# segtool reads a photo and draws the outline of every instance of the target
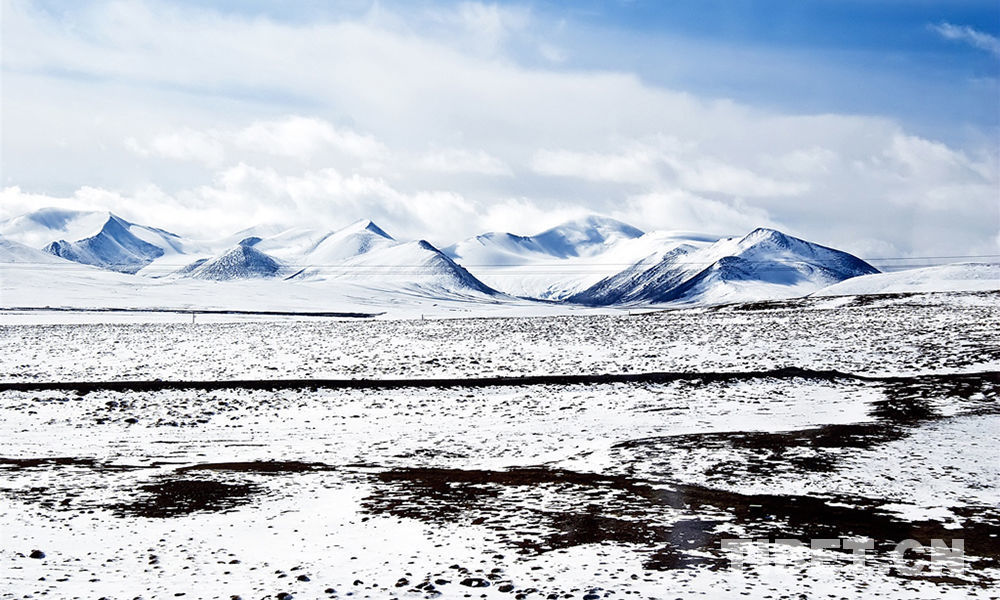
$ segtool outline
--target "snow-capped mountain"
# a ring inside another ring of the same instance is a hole
[[[148,289],[164,290],[183,281],[225,282],[270,280],[268,289],[299,285],[301,290],[329,290],[367,301],[376,297],[509,301],[515,297],[590,306],[716,303],[803,296],[831,286],[846,279],[878,273],[874,267],[849,254],[793,237],[772,229],[758,229],[745,236],[725,238],[687,232],[655,231],[646,233],[614,219],[595,216],[574,220],[534,235],[488,232],[440,250],[426,241],[399,242],[370,220],[361,220],[341,229],[289,228],[267,223],[214,242],[191,241],[154,227],[131,223],[111,213],[45,209],[0,222],[0,257],[9,279],[26,270],[15,263],[36,264],[41,268],[72,265],[71,260],[101,270],[132,274],[160,283]],[[982,281],[986,276],[978,272],[961,276]]]
[[[0,307],[57,307],[73,304],[84,307],[106,308],[123,296],[123,292],[135,289],[135,283],[145,278],[72,262],[0,235]]]
[[[370,220],[361,220],[324,237],[303,255],[310,266],[323,266],[332,264],[364,254],[397,245],[397,241]]]
[[[377,248],[399,243],[370,220],[362,219],[340,229],[331,229],[300,227],[285,227],[275,224],[264,224],[246,229],[216,241],[210,245],[216,248],[229,248],[248,238],[259,238],[255,248],[285,262],[302,266],[309,264],[324,264],[341,260]]]
[[[111,270],[127,273],[134,273],[165,254],[163,248],[145,241],[130,231],[130,224],[113,215],[105,223],[101,230],[94,235],[74,242],[63,240],[53,242],[44,248],[45,251],[74,262],[97,266]]]
[[[428,242],[420,241],[399,243],[371,220],[361,220],[341,229],[320,235],[302,230],[281,233],[252,244],[254,248],[283,261],[288,271],[281,274],[291,280],[315,284],[353,282],[373,289],[399,291],[430,296],[477,295],[495,296],[497,292],[483,283]]]
[[[699,247],[689,244],[677,245],[655,260],[644,259],[570,297],[568,301],[591,305],[632,304],[649,304],[675,302],[696,303],[711,303],[802,296],[837,282],[857,276],[878,273],[877,269],[850,254],[789,236],[772,229],[760,228],[741,238],[727,238],[710,245]]]
[[[188,278],[227,281],[241,279],[270,278],[279,276],[285,269],[281,262],[253,247],[260,242],[260,238],[252,237],[246,239],[212,259],[200,259],[182,269],[178,274]]]
[[[102,211],[78,211],[48,208],[7,220],[0,224],[0,233],[29,245],[38,244],[44,239],[49,240],[43,249],[50,254],[75,262],[126,273],[135,273],[161,257],[185,253],[183,242],[178,236],[164,230],[132,223],[110,212]]]
[[[110,215],[108,211],[83,211],[53,208],[45,208],[0,221],[0,235],[33,248],[40,249],[57,239],[78,239],[90,236],[99,231]]]
[[[249,235],[215,256],[194,261],[173,273],[176,277],[222,281],[279,278],[315,286],[351,284],[361,285],[374,291],[389,291],[433,297],[476,296],[496,296],[497,292],[483,283],[428,242],[422,241],[399,243],[371,220],[361,220],[334,232],[295,227],[265,236]],[[265,233],[267,228],[254,228],[240,233]]]
[[[661,234],[651,236],[620,221],[605,217],[590,216],[564,223],[535,235],[525,236],[510,233],[492,232],[473,237],[447,247],[441,250],[492,288],[514,296],[557,301],[583,289],[653,251],[660,243],[649,241]]]
[[[382,244],[336,263],[319,264],[301,269],[291,278],[303,281],[322,282],[347,281],[363,284],[374,289],[404,291],[411,293],[430,295],[434,294],[496,296],[498,292],[486,285],[461,266],[428,242],[421,240],[413,242]]]
[[[641,237],[644,233],[636,228],[615,219],[597,216],[590,216],[567,222],[532,236],[522,236],[509,233],[491,232],[476,236],[442,249],[444,253],[454,259],[474,264],[504,265],[521,264],[531,260],[558,258],[565,259],[574,257],[593,256],[604,252],[620,241]]]

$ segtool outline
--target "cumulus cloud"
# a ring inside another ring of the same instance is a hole
[[[534,155],[531,166],[539,174],[566,177],[573,177],[587,180],[664,187],[702,192],[712,192],[741,197],[757,197],[796,196],[808,190],[807,183],[779,180],[759,173],[749,168],[706,155],[702,150],[693,147],[685,148],[676,142],[666,146],[661,141],[657,144],[634,143],[617,153],[584,153],[567,150],[541,150]]]
[[[567,202],[552,204],[542,208],[536,202],[522,197],[501,199],[482,208],[478,215],[478,221],[482,231],[518,232],[524,234],[540,232],[570,220],[586,216],[589,212],[587,208]]]
[[[580,152],[569,150],[554,150],[544,149],[535,153],[531,165],[534,172],[544,175],[579,178],[585,180],[636,184],[656,182],[662,179],[658,170],[664,166],[663,157],[642,148],[637,148],[619,153],[593,152]]]
[[[962,26],[944,22],[937,24],[930,25],[931,29],[946,39],[962,42],[990,53],[1000,58],[1000,38],[978,30],[969,26]]]
[[[378,158],[386,153],[385,147],[374,137],[335,127],[322,119],[297,116],[292,116],[278,120],[258,121],[253,123],[233,136],[236,144],[240,147],[255,151],[298,158],[307,158],[326,148],[334,149],[355,157],[368,158]]]
[[[674,162],[674,168],[679,172],[679,180],[683,188],[700,192],[714,192],[736,197],[765,197],[800,196],[809,189],[808,184],[794,181],[781,181],[759,174],[748,168],[734,165],[713,158],[701,158],[696,160]]]
[[[210,167],[216,167],[221,165],[225,156],[225,149],[217,133],[211,131],[205,132],[185,128],[179,131],[157,135],[146,144],[141,143],[131,136],[125,140],[126,147],[142,156],[154,155],[165,158],[184,161],[189,160],[200,162]]]
[[[503,161],[482,150],[469,150],[458,148],[448,148],[433,151],[421,156],[417,162],[419,167],[427,170],[444,173],[470,173],[488,175],[508,176],[512,174],[510,167]]]
[[[255,121],[240,129],[221,130],[217,129],[197,130],[186,127],[177,131],[160,133],[145,142],[132,137],[125,139],[126,147],[142,156],[154,156],[178,160],[195,160],[212,167],[220,167],[227,155],[237,154],[241,151],[306,160],[312,159],[332,151],[360,159],[377,159],[387,155],[387,148],[373,137],[335,126],[323,119],[291,115],[277,119]]]
[[[766,210],[741,200],[714,200],[683,190],[674,189],[643,193],[629,198],[621,209],[615,212],[613,216],[639,223],[668,223],[667,229],[691,231],[699,231],[720,235],[730,235],[734,232],[744,233],[761,226],[782,226],[771,219]]]

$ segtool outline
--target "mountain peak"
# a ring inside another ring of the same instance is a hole
[[[786,297],[803,294],[851,277],[876,272],[874,268],[850,254],[793,237],[771,228],[758,228],[741,238],[725,238],[711,245],[686,251],[682,257],[668,254],[651,266],[640,263],[601,281],[569,299],[587,304],[690,302],[707,302],[730,301],[746,298]]]
[[[422,249],[430,251],[437,253],[440,251],[431,244],[425,240],[421,239],[416,242],[417,246]]]
[[[644,236],[642,231],[618,220],[597,215],[590,215],[565,222],[535,235],[527,236],[501,232],[487,232],[457,243],[442,249],[445,254],[451,258],[476,264],[491,265],[514,265],[525,260],[531,261],[573,258],[600,254],[620,242]]]
[[[276,277],[282,271],[283,265],[271,256],[254,248],[252,244],[245,244],[241,242],[232,247],[221,255],[209,260],[202,259],[181,270],[184,276],[198,279],[219,280],[227,280]],[[247,238],[244,242],[254,238]]]
[[[387,233],[370,219],[361,219],[349,225],[341,230],[339,231],[346,233],[366,231],[390,240],[395,239]]]
[[[771,228],[760,227],[755,229],[743,237],[738,239],[737,244],[739,248],[748,249],[760,246],[771,248],[776,248],[789,249],[793,247],[799,247],[804,248],[813,246],[813,244],[788,235]]]
[[[110,235],[115,235],[121,232],[128,232],[129,229],[133,224],[109,211],[105,213],[107,216],[99,234],[104,233]]]
[[[614,232],[618,232],[628,237],[640,237],[644,232],[628,224],[613,218],[595,214],[591,214],[578,218],[569,220],[547,230],[533,237],[537,237],[553,231],[597,231],[610,233]]]
[[[149,242],[131,231],[134,225],[109,212],[88,213],[91,217],[98,216],[104,223],[95,234],[76,241],[67,241],[63,239],[49,243],[44,250],[53,255],[72,261],[126,273],[135,273],[165,253],[164,248]],[[160,232],[150,228],[137,228],[152,232]]]
[[[763,227],[758,227],[742,238],[742,241],[749,242],[755,242],[767,240],[778,242],[784,242],[797,239],[787,235],[775,229]]]
[[[644,233],[635,227],[614,219],[597,215],[590,215],[585,217],[569,221],[538,234],[530,238],[552,255],[561,258],[580,256],[589,256],[603,251],[611,245],[623,240],[641,237]]]

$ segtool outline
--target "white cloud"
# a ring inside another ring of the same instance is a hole
[[[500,159],[482,150],[467,150],[459,148],[447,148],[429,152],[418,159],[417,164],[420,168],[441,173],[468,173],[488,175],[508,176],[512,174],[510,167]]]
[[[333,149],[355,157],[366,158],[378,158],[386,153],[385,146],[372,136],[337,128],[322,119],[297,116],[292,116],[281,119],[255,122],[234,135],[234,141],[240,147],[254,151],[305,159],[327,148]]]
[[[541,43],[538,47],[539,54],[548,62],[557,64],[565,62],[568,58],[568,53],[563,49],[549,43]]]
[[[658,187],[671,186],[698,192],[716,192],[739,197],[770,196],[790,196],[800,194],[809,189],[807,184],[790,181],[783,181],[759,174],[750,169],[702,154],[695,148],[686,148],[676,143],[665,145],[662,139],[657,144],[633,143],[618,153],[583,153],[566,150],[543,150],[536,153],[532,160],[532,168],[540,174],[607,182],[654,185]]]
[[[777,172],[787,175],[802,177],[810,177],[821,176],[830,172],[839,160],[838,154],[828,148],[812,147],[790,151],[779,156],[766,155],[762,157],[762,163]]]
[[[990,53],[1000,58],[1000,38],[968,26],[955,25],[947,22],[931,25],[930,28],[946,39],[963,42]]]
[[[708,199],[689,192],[675,189],[641,194],[630,198],[621,209],[615,212],[614,216],[633,223],[669,223],[663,229],[697,231],[721,235],[731,235],[735,232],[745,233],[759,226],[784,226],[773,221],[764,209],[750,205],[741,200],[725,201]]]
[[[650,183],[661,179],[659,172],[663,162],[662,157],[644,148],[638,148],[621,153],[577,152],[570,150],[541,150],[535,153],[531,163],[532,169],[539,174],[563,177],[574,177],[586,180],[622,183]]]
[[[997,145],[958,148],[917,135],[888,118],[838,114],[789,114],[651,85],[632,73],[519,65],[504,48],[532,33],[532,14],[505,7],[466,4],[441,18],[431,33],[390,15],[299,24],[238,17],[151,2],[75,3],[57,18],[25,1],[4,4],[4,187],[0,214],[57,202],[80,204],[101,201],[129,217],[182,232],[226,234],[265,219],[299,220],[331,228],[368,215],[397,234],[447,242],[492,228],[530,233],[564,216],[592,212],[618,215],[642,228],[683,228],[735,234],[771,222],[805,237],[851,249],[893,247],[904,253],[981,253],[995,250],[999,218]],[[524,43],[535,56],[546,39],[539,36]]]
[[[197,130],[186,127],[176,131],[156,134],[146,143],[131,137],[126,138],[125,146],[141,156],[153,156],[177,160],[194,160],[211,167],[220,167],[226,157],[242,153],[254,153],[291,158],[306,161],[335,152],[348,157],[370,160],[382,158],[388,153],[386,147],[372,136],[337,127],[322,119],[292,115],[278,119],[255,121],[240,129],[226,130],[215,129]]]
[[[482,49],[491,53],[497,52],[512,32],[522,29],[529,23],[530,16],[527,10],[519,7],[507,7],[496,4],[487,4],[476,2],[463,2],[458,5],[456,17],[458,22],[472,35]]]
[[[540,207],[537,202],[524,198],[506,198],[491,203],[478,213],[477,225],[480,232],[499,231],[525,235],[535,234],[572,219],[586,216],[588,212],[587,208],[566,203],[551,205],[544,208]]]
[[[225,149],[216,132],[210,131],[206,132],[185,128],[180,131],[158,135],[154,137],[145,145],[130,137],[125,140],[126,147],[142,156],[152,155],[175,160],[185,161],[190,160],[199,162],[211,167],[217,167],[223,163],[225,156]]]
[[[691,160],[677,160],[672,164],[679,175],[679,182],[683,188],[699,192],[714,192],[736,197],[765,197],[798,196],[809,190],[808,184],[792,181],[781,181],[762,175],[744,167],[736,166],[713,158],[700,158]]]
[[[97,188],[84,187],[65,197],[28,193],[15,186],[0,189],[0,219],[48,206],[81,210],[110,210],[124,218],[202,239],[215,239],[260,223],[335,229],[361,218],[371,218],[400,239],[425,238],[442,245],[449,241],[454,222],[473,222],[477,220],[476,208],[461,195],[449,191],[425,190],[410,194],[402,192],[383,180],[358,174],[345,175],[332,168],[305,171],[294,175],[284,174],[268,167],[257,167],[241,163],[217,172],[212,182],[170,194],[153,185],[125,194]],[[39,247],[52,240],[36,240]]]

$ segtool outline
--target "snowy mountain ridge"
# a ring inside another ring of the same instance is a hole
[[[726,238],[707,246],[680,245],[665,253],[657,262],[641,261],[570,297],[570,301],[588,305],[684,303],[709,303],[800,296],[852,277],[878,273],[874,267],[847,253],[792,237],[772,229],[758,228],[742,238]]]
[[[491,231],[440,249],[425,240],[399,242],[371,220],[363,219],[336,230],[264,224],[212,242],[185,239],[164,230],[127,221],[110,212],[44,209],[0,222],[0,263],[30,263],[42,268],[80,264],[107,271],[115,271],[175,285],[182,280],[227,281],[273,280],[284,286],[306,285],[331,289],[348,285],[376,296],[390,294],[405,298],[461,298],[479,302],[513,301],[517,298],[586,306],[623,306],[673,304],[712,304],[803,296],[835,288],[840,282],[863,276],[882,282],[876,268],[850,254],[764,227],[737,238],[675,231],[643,231],[615,219],[593,216],[573,220],[531,236]],[[984,278],[978,270],[979,288]]]
[[[132,223],[108,211],[75,211],[56,209],[42,209],[31,213],[0,222],[0,234],[12,238],[16,241],[38,239],[45,235],[61,237],[50,241],[42,248],[45,252],[75,262],[126,273],[135,273],[157,259],[167,255],[183,254],[185,250],[183,241],[179,236],[161,229]],[[74,241],[67,241],[67,238],[80,237]]]
[[[362,283],[374,290],[390,291],[428,296],[456,296],[492,297],[498,294],[428,242],[398,242],[371,220],[360,220],[341,229],[332,231],[296,228],[265,237],[254,235],[246,237],[213,257],[199,259],[174,272],[175,277],[222,281],[279,278],[302,282],[335,284],[345,282]]]
[[[455,260],[484,264],[519,264],[533,259],[546,258],[563,259],[600,254],[621,241],[641,237],[644,232],[620,221],[606,217],[591,216],[573,220],[531,236],[524,236],[503,232],[488,232],[446,247],[442,251]]]

